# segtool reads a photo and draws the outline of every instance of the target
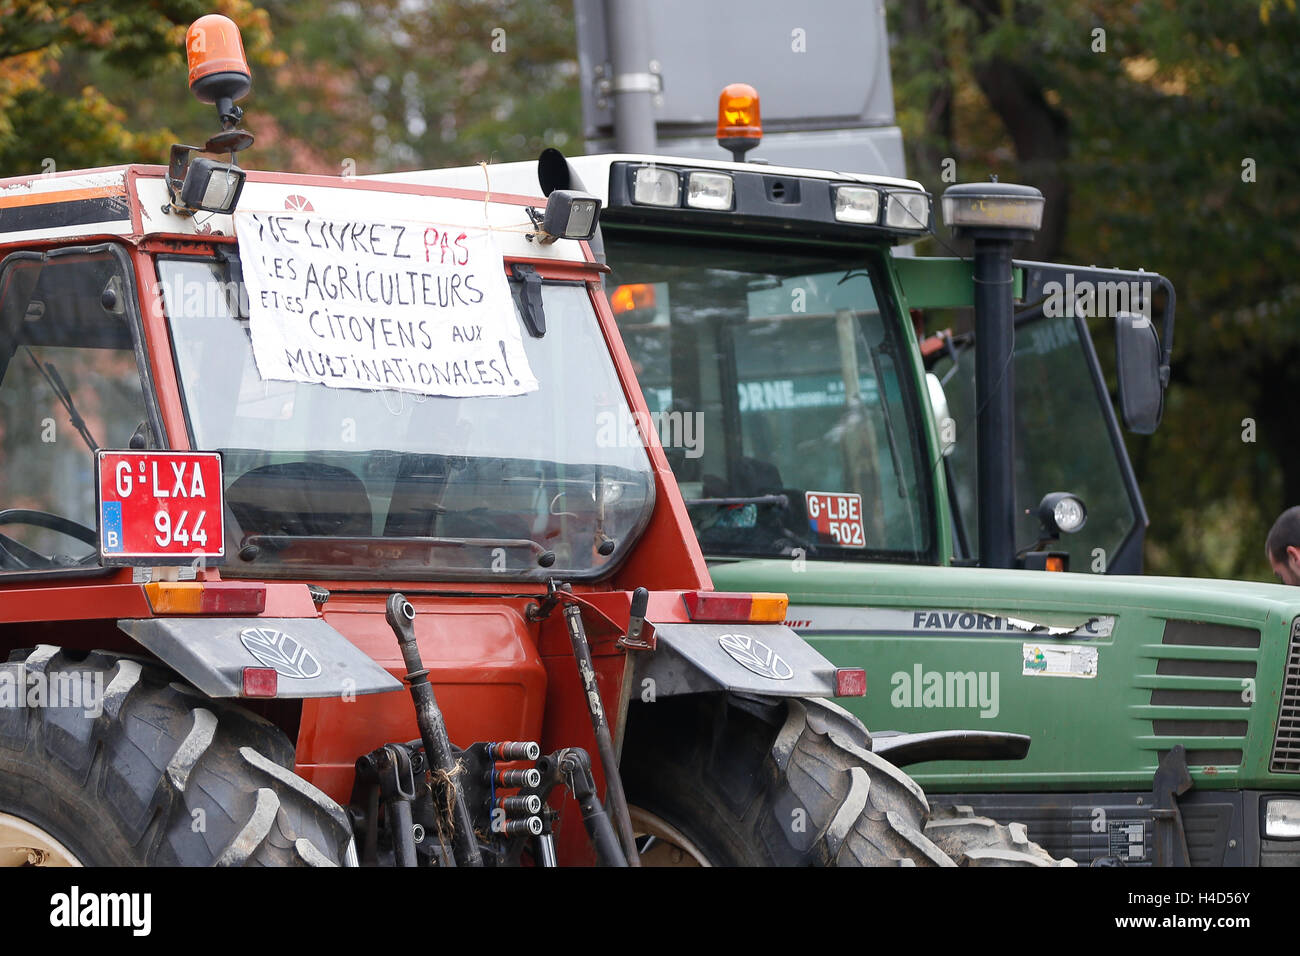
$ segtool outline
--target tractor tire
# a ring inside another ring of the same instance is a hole
[[[924,830],[926,836],[963,866],[976,867],[1034,867],[1077,866],[1076,862],[1068,859],[1056,860],[1047,851],[1029,840],[1024,824],[1012,823],[1004,826],[989,818],[976,815],[971,806],[934,806]]]
[[[939,827],[946,846],[940,846],[926,831],[931,811],[923,791],[909,776],[869,749],[869,738],[859,722],[839,706],[820,699],[776,699],[702,693],[637,705],[629,715],[621,769],[644,864],[755,866],[954,866],[994,860],[996,847],[963,845],[963,839],[989,837],[985,828]],[[1047,856],[1029,842],[1020,865],[1038,865],[1035,852]]]
[[[0,858],[16,859],[28,844],[49,846],[32,850],[28,862],[40,863],[51,853],[55,862],[103,866],[296,865],[325,866],[356,863],[351,827],[342,807],[292,771],[294,748],[277,726],[241,708],[213,700],[175,680],[175,674],[146,660],[98,651],[83,655],[46,645],[13,654],[0,672],[10,687],[87,688],[100,692],[93,701],[45,700],[46,706],[0,706]]]

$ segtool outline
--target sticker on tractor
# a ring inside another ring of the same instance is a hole
[[[843,547],[866,547],[861,498],[859,494],[806,491],[806,507],[810,528],[820,536],[828,536],[837,544]]]
[[[1098,648],[1083,646],[1058,646],[1042,644],[1025,643],[1023,647],[1022,676],[1044,676],[1092,678],[1097,677]]]
[[[337,388],[403,391],[437,396],[484,397],[519,395],[540,387],[529,366],[504,269],[504,258],[487,231],[428,223],[338,220],[299,213],[238,212],[234,217],[249,298],[251,340],[257,367],[262,379],[320,384]]]
[[[212,452],[146,451],[103,451],[97,451],[96,486],[99,520],[99,555],[104,565],[189,565],[198,562],[218,562],[224,558],[223,489],[220,455]]]
[[[1108,845],[1108,855],[1125,862],[1142,861],[1145,857],[1145,827],[1143,822],[1111,821],[1107,823]]]

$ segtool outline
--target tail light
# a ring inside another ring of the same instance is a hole
[[[709,623],[784,622],[789,601],[787,594],[756,592],[752,593],[692,591],[684,594],[683,599],[692,622]]]
[[[265,586],[223,582],[151,582],[144,586],[152,610],[157,615],[178,614],[260,614],[265,610],[266,593]]]

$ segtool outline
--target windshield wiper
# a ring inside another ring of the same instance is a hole
[[[91,434],[86,423],[76,410],[69,391],[54,365],[40,362],[25,343],[23,347],[32,363],[45,379],[69,415],[70,422],[88,446],[93,455],[100,447]]]

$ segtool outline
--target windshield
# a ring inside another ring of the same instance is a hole
[[[743,247],[630,240],[607,236],[607,254],[613,269],[607,288],[621,330],[706,555],[823,557],[922,561],[931,555],[931,485],[907,352],[893,323],[883,321],[872,269],[860,254],[773,253],[770,248]]]
[[[263,380],[255,364],[247,320],[236,319],[225,302],[221,266],[208,261],[169,259],[158,264],[194,448],[222,452],[230,549],[224,574],[268,576],[311,573],[368,578],[595,577],[608,571],[626,554],[653,507],[653,482],[648,458],[635,430],[608,429],[607,422],[631,418],[584,284],[543,284],[546,334],[538,339],[523,331],[524,350],[540,388],[517,396],[456,398]]]

